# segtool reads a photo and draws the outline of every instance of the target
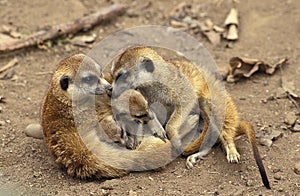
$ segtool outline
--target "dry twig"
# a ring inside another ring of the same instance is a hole
[[[44,29],[35,33],[34,33],[26,38],[21,39],[16,41],[13,41],[0,45],[0,54],[3,53],[8,52],[27,47],[36,45],[44,41],[56,38],[60,36],[72,33],[73,34],[81,30],[87,30],[104,21],[106,21],[124,13],[126,8],[120,4],[115,4],[111,6],[90,15],[82,17],[82,18],[53,26],[47,29]]]
[[[1,73],[7,70],[16,65],[17,65],[18,61],[18,60],[19,59],[15,58],[10,61],[4,66],[0,68],[0,73]]]

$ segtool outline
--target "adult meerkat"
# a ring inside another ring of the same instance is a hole
[[[177,76],[172,72],[161,72],[162,68],[155,74],[156,67],[164,66],[170,68],[170,69],[175,68],[186,77],[192,86],[198,98],[199,104],[204,113],[208,114],[208,118],[212,118],[211,111],[211,94],[210,90],[218,90],[214,85],[209,87],[204,77],[197,67],[192,63],[185,61],[166,61],[152,49],[147,47],[135,47],[127,50],[123,53],[113,67],[111,73],[116,80],[120,75],[125,74],[125,80],[129,83],[134,83],[147,75],[142,72],[151,72],[154,76],[159,74],[163,77],[166,77],[172,84],[172,79]],[[225,90],[225,96],[223,101],[225,104],[225,115],[223,124],[218,137],[226,151],[228,162],[232,163],[240,161],[240,155],[237,150],[234,142],[234,138],[242,134],[246,134],[251,144],[254,156],[262,178],[262,180],[266,188],[270,189],[269,183],[262,160],[258,151],[254,128],[249,122],[244,121],[240,121],[236,107],[229,94]],[[172,96],[175,94],[168,92],[168,89],[160,90],[161,86],[154,83],[145,91],[140,84],[130,86],[132,87],[140,89],[142,93],[150,102],[154,100],[164,102],[166,97]],[[207,131],[208,137],[203,144],[204,134],[201,134],[202,137],[198,137],[186,152],[188,154],[201,145],[207,145],[205,144],[212,141],[208,140],[214,135],[216,130]],[[167,126],[172,123],[179,124],[180,118],[172,118],[175,116],[171,116],[169,121],[166,127],[166,131],[170,139],[179,131],[178,126]],[[196,164],[196,161],[204,156],[208,153],[208,149],[205,149],[188,157],[187,162],[187,167],[190,168]],[[170,98],[167,101],[170,105],[172,101],[177,101],[179,100]],[[219,104],[215,105],[216,109],[223,110]],[[173,103],[175,112],[172,115],[176,114],[176,108],[178,105]],[[137,73],[131,78],[128,73]],[[178,89],[179,93],[184,95],[182,89]],[[152,89],[151,93],[147,93],[148,89]],[[187,102],[182,102],[183,108]],[[178,81],[179,86],[181,82]],[[223,99],[220,97],[216,99]],[[191,109],[188,104],[188,108]]]
[[[103,94],[110,89],[110,85],[105,81],[100,73],[100,68],[95,62],[84,55],[79,54],[72,56],[61,61],[55,71],[51,80],[50,85],[44,100],[41,112],[41,122],[45,139],[49,152],[53,155],[55,162],[62,165],[66,168],[69,175],[81,178],[93,177],[100,178],[110,178],[119,177],[124,175],[131,171],[141,171],[154,169],[163,166],[173,160],[173,149],[169,142],[163,143],[163,147],[159,151],[146,148],[151,145],[153,140],[161,141],[161,139],[153,137],[148,144],[146,140],[141,144],[146,147],[135,150],[129,150],[119,146],[103,141],[97,137],[97,129],[93,125],[86,129],[82,135],[79,134],[77,125],[74,117],[78,104],[83,106],[96,103],[97,94]],[[197,125],[197,118],[193,117],[185,124],[189,128]],[[93,108],[84,107],[78,108],[87,114],[95,112]],[[97,119],[91,123],[99,122]],[[85,114],[79,117],[85,117]],[[85,123],[85,119],[81,122]]]

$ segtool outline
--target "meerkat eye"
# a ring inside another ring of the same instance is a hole
[[[155,68],[154,67],[153,61],[151,59],[147,58],[146,58],[142,60],[142,64],[146,70],[147,72],[151,72],[152,73],[153,72]]]
[[[94,75],[90,75],[82,78],[82,82],[88,84],[94,84],[98,82],[98,77]]]
[[[129,74],[129,72],[127,72],[123,70],[124,71],[120,71],[117,75],[115,80],[117,81],[121,78],[120,82],[121,81],[124,81],[128,78]]]
[[[148,114],[141,114],[137,115],[134,115],[135,118],[147,118],[148,116]]]
[[[70,79],[69,76],[63,76],[60,80],[60,85],[63,90],[67,90],[69,86]]]
[[[116,81],[117,80],[121,77],[122,73],[120,71],[116,77]]]

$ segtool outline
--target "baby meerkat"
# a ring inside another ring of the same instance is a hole
[[[204,78],[204,75],[210,73],[202,73],[193,63],[186,61],[166,61],[150,47],[131,47],[123,53],[112,68],[111,72],[115,81],[124,75],[120,89],[131,88],[139,89],[149,102],[158,101],[167,105],[172,105],[174,108],[170,108],[173,112],[166,126],[166,130],[169,140],[180,131],[180,121],[186,117],[183,115],[191,111],[193,103],[190,98],[188,102],[180,100],[175,96],[182,95],[185,99],[195,93],[199,102],[200,107],[208,117],[210,127],[214,125],[213,118],[218,118],[218,110],[224,110],[225,114],[224,121],[220,131],[215,128],[204,133],[190,145],[190,149],[185,149],[186,154],[189,154],[202,145],[207,145],[216,134],[226,150],[227,158],[228,162],[234,163],[239,161],[240,155],[237,150],[234,142],[234,138],[242,134],[246,134],[251,144],[254,156],[264,184],[266,188],[270,189],[270,187],[263,163],[258,150],[255,136],[255,132],[252,125],[248,122],[239,120],[239,116],[236,107],[231,98],[228,92],[224,91],[224,96],[215,97],[216,102],[224,104],[211,104],[212,92],[219,91],[217,87],[218,81],[213,82],[212,85],[208,86],[207,80],[215,80],[217,79]],[[184,88],[176,88],[178,95],[167,88],[162,88],[160,84],[153,82],[148,84],[145,78],[150,77],[164,78],[169,82],[163,83],[174,87],[174,80],[178,87],[183,83],[187,84],[178,78],[179,73],[185,77],[193,88],[192,92],[187,93]],[[187,167],[190,168],[194,166],[197,160],[207,155],[209,148],[200,148],[199,152],[189,156],[187,160]],[[177,113],[179,105],[181,110],[186,109],[184,113]],[[212,115],[212,107],[215,107],[214,111],[217,111],[217,113]],[[145,86],[142,82],[147,83]],[[127,88],[124,84],[128,85]],[[114,89],[115,92],[115,84]]]
[[[131,171],[141,171],[154,169],[163,166],[173,160],[173,149],[169,142],[166,143],[152,136],[148,146],[146,139],[142,143],[142,147],[135,150],[129,150],[116,144],[110,143],[97,137],[97,126],[99,113],[95,112],[99,96],[111,90],[111,86],[100,73],[101,68],[93,60],[82,54],[78,54],[65,59],[61,61],[55,71],[51,80],[49,88],[43,102],[41,113],[41,123],[43,130],[44,136],[49,152],[53,155],[55,162],[65,167],[69,175],[81,178],[93,177],[100,178],[110,178],[119,177],[124,175]],[[186,129],[197,125],[197,118],[192,116],[185,125]],[[159,151],[151,148],[153,140],[161,141]],[[96,113],[96,119],[90,119],[90,116],[84,114]],[[78,127],[83,127],[83,131],[79,133]],[[75,116],[78,109],[80,115]],[[76,122],[82,118],[84,119],[78,123]],[[83,126],[81,122],[88,127]],[[93,105],[96,107],[88,107]]]

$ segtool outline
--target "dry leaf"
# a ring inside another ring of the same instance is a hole
[[[89,35],[77,36],[71,40],[71,43],[74,45],[78,46],[87,47],[88,45],[89,44],[94,42],[97,36],[95,35],[97,34],[93,34]]]
[[[189,26],[187,24],[179,21],[173,20],[171,20],[170,23],[172,27],[177,28],[186,28]]]
[[[217,45],[221,42],[221,36],[220,32],[215,31],[214,29],[215,25],[214,24],[211,20],[212,19],[206,19],[205,21],[200,23],[201,32],[205,35],[212,44]]]
[[[213,45],[217,45],[221,42],[221,38],[220,34],[214,31],[209,31],[207,32],[202,32],[208,39]]]
[[[228,27],[228,31],[225,38],[228,40],[233,41],[238,39],[238,29],[236,25],[229,25]]]
[[[233,8],[232,8],[226,18],[225,23],[224,21],[225,26],[232,25],[236,25],[237,27],[239,23],[238,20],[238,13],[237,9]]]
[[[8,35],[13,38],[21,38],[22,36],[22,34],[17,31],[17,27],[5,25],[2,25],[2,29],[3,29],[2,31],[3,33]]]
[[[8,35],[0,33],[0,45],[3,44],[15,41],[17,40]]]
[[[268,64],[260,60],[256,59],[245,58],[239,57],[234,57],[230,59],[230,70],[228,75],[227,76],[226,80],[229,82],[234,82],[238,80],[239,78],[243,77],[248,78],[256,72],[259,71],[263,72],[270,75],[274,73],[277,68],[286,63],[288,59],[286,58],[281,59],[281,60],[274,64]]]
[[[237,9],[233,8],[232,8],[229,13],[227,17],[226,18],[224,23],[227,28],[227,30],[228,31],[224,32],[223,37],[228,40],[233,41],[238,39],[238,23],[239,25],[238,18],[238,13]]]

